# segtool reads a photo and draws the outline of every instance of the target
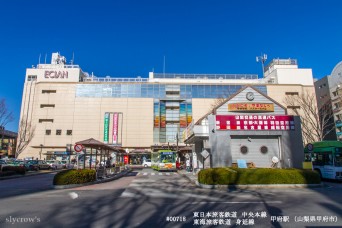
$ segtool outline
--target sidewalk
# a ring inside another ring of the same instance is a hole
[[[185,170],[178,170],[177,172],[181,175],[186,178],[192,183],[196,185],[197,180],[198,182],[198,177],[197,173],[193,172],[188,172]]]

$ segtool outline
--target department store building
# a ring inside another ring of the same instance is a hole
[[[66,59],[58,53],[52,53],[51,64],[40,64],[26,70],[21,109],[21,118],[26,125],[30,123],[35,126],[35,133],[33,138],[25,149],[18,157],[23,158],[38,158],[43,159],[48,157],[67,159],[70,154],[74,154],[73,147],[76,142],[92,138],[120,148],[129,153],[148,153],[159,148],[171,147],[181,149],[188,148],[181,136],[183,131],[194,121],[198,120],[211,110],[219,98],[230,96],[249,84],[281,105],[285,97],[301,94],[305,91],[314,91],[313,80],[311,69],[298,68],[297,61],[292,59],[274,59],[265,67],[264,76],[260,78],[255,74],[175,74],[150,72],[148,78],[140,77],[133,78],[111,77],[99,77],[85,72],[77,65],[66,64]],[[292,110],[288,110],[289,116]]]

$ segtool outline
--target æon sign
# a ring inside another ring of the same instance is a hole
[[[45,71],[44,77],[47,78],[68,78],[68,71]]]

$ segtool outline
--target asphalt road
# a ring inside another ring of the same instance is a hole
[[[110,182],[71,189],[59,190],[54,190],[51,185],[54,174],[50,174],[0,181],[0,227],[158,227],[203,227],[232,227],[247,226],[254,227],[320,227],[329,226],[342,227],[342,210],[341,183],[328,183],[329,187],[310,189],[303,188],[287,189],[232,190],[224,191],[201,189],[193,185],[186,179],[177,173],[160,173],[147,169],[141,169],[130,173],[120,179]]]

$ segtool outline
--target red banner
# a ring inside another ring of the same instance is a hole
[[[294,117],[285,115],[216,115],[216,129],[219,130],[295,130]]]

